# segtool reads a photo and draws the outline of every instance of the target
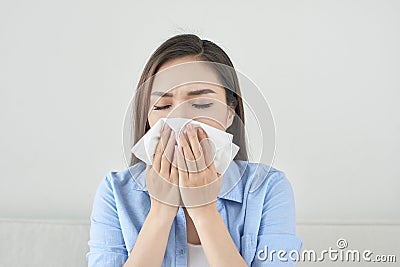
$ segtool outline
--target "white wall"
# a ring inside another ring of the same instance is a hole
[[[257,3],[201,1],[197,6],[180,0],[174,6],[169,1],[155,5],[148,1],[139,5],[129,1],[4,1],[0,1],[0,121],[1,129],[0,152],[1,181],[0,194],[0,218],[88,220],[95,190],[108,171],[126,169],[122,149],[122,125],[125,112],[145,62],[156,47],[173,34],[193,32],[222,46],[230,56],[238,70],[250,77],[265,94],[273,112],[277,129],[277,149],[274,167],[285,171],[295,191],[298,221],[343,221],[400,222],[399,166],[400,106],[396,105],[400,96],[400,1],[261,1]]]

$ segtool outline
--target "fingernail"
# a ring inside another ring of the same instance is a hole
[[[197,128],[198,130],[199,135],[204,135],[205,133],[203,129],[204,128],[199,127]]]
[[[190,123],[186,125],[186,128],[190,131],[194,130],[193,129],[193,127]]]

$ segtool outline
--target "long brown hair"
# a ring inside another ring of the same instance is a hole
[[[227,104],[234,110],[236,114],[231,126],[225,130],[233,135],[233,143],[241,147],[234,159],[248,161],[244,125],[245,120],[244,115],[244,111],[238,79],[232,63],[227,54],[216,44],[208,40],[203,40],[193,34],[180,34],[170,38],[163,43],[153,52],[145,66],[137,86],[132,113],[134,128],[134,145],[150,128],[147,118],[150,103],[151,85],[147,87],[143,86],[152,76],[156,74],[160,67],[169,60],[187,56],[194,56],[197,60],[213,62],[225,65],[230,67],[217,70],[225,88]],[[130,166],[132,166],[140,161],[132,152],[131,157]]]

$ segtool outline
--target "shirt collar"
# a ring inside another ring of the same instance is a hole
[[[233,201],[241,203],[243,202],[244,188],[243,181],[242,177],[245,170],[246,164],[241,164],[245,161],[237,160],[232,160],[224,173],[221,188],[218,197],[224,199]],[[146,163],[140,161],[140,162],[128,168],[134,182],[132,184],[132,189],[147,192],[146,181],[145,177]]]

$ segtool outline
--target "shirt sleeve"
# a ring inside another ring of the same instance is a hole
[[[90,230],[89,251],[86,255],[86,259],[88,263],[88,267],[96,266],[111,267],[123,266],[128,258],[128,255],[120,225],[114,196],[110,180],[110,173],[108,173],[97,189],[90,218],[91,223]]]
[[[296,259],[300,252],[302,245],[302,240],[296,235],[295,208],[294,194],[290,183],[283,172],[279,172],[271,176],[265,196],[262,212],[260,225],[256,242],[256,254],[251,265],[252,267],[261,266],[286,266],[295,266]]]

